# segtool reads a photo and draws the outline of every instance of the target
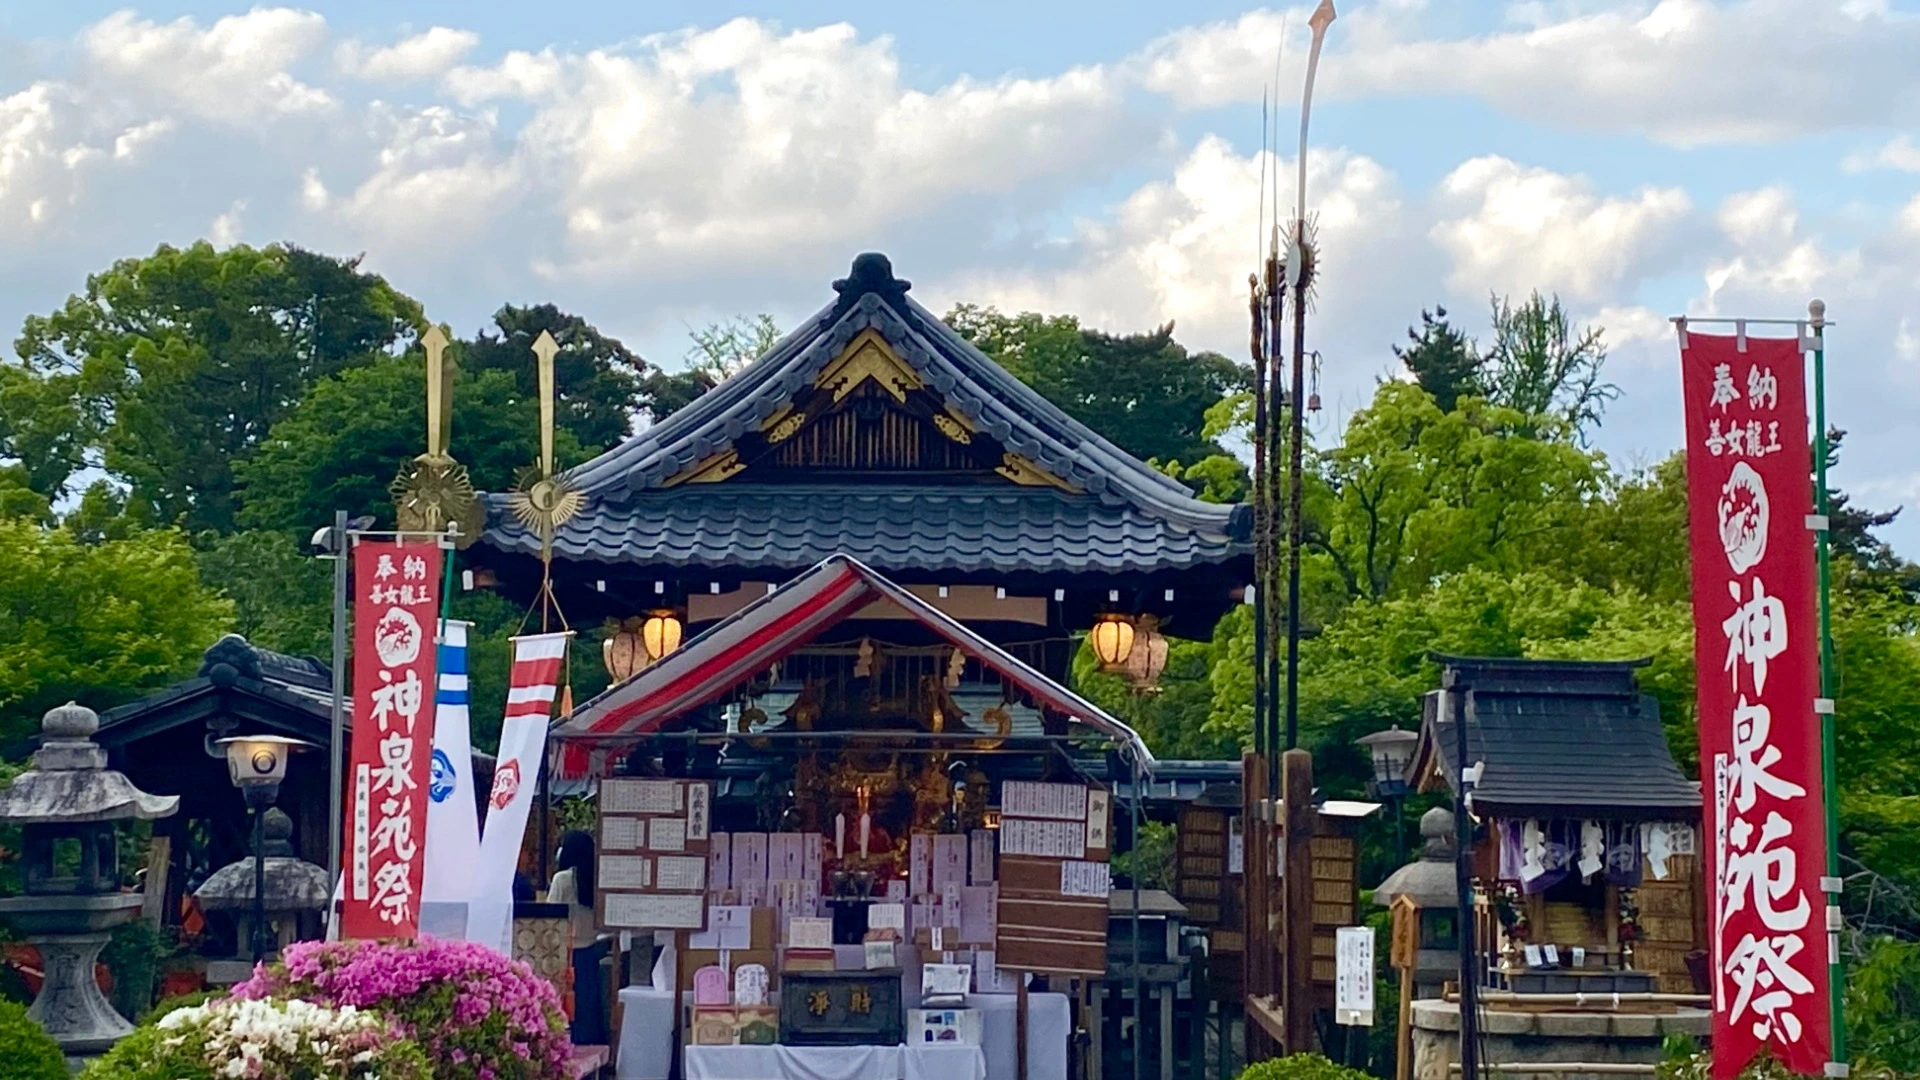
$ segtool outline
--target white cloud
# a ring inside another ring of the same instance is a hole
[[[1857,153],[1849,155],[1842,164],[1848,173],[1856,173],[1878,168],[1882,168],[1914,173],[1920,173],[1920,145],[1909,135],[1903,134],[1895,137],[1871,153]]]
[[[0,231],[25,230],[48,224],[56,213],[79,197],[82,172],[102,154],[78,139],[74,131],[76,118],[71,95],[64,87],[42,81],[0,100]]]
[[[336,103],[330,93],[295,79],[288,69],[318,49],[326,38],[325,20],[318,14],[282,8],[256,8],[244,14],[223,17],[204,30],[190,17],[163,24],[140,18],[130,11],[115,12],[86,30],[80,39],[90,67],[140,96],[141,107],[164,110],[178,109],[199,119],[234,125],[259,123],[275,116],[326,111]]]
[[[424,32],[387,47],[372,47],[357,41],[344,42],[336,50],[335,59],[341,70],[352,76],[380,82],[409,82],[441,76],[462,61],[479,42],[479,35],[471,31],[435,26]]]
[[[1321,70],[1321,93],[1334,98],[1466,94],[1511,114],[1567,130],[1640,133],[1672,144],[1775,141],[1795,135],[1910,120],[1920,112],[1920,18],[1868,3],[1823,16],[1803,0],[1624,0],[1608,4],[1525,5],[1515,27],[1472,37],[1422,38],[1420,16],[1391,3],[1357,7],[1335,23]],[[1297,99],[1306,51],[1305,7],[1286,12],[1259,11],[1228,21],[1177,31],[1149,44],[1138,61],[1144,83],[1189,108],[1257,100],[1273,76],[1283,21],[1287,29],[1279,92],[1284,112]]]
[[[785,33],[765,23],[740,18],[714,29],[647,37],[632,48],[574,53],[513,53],[489,68],[456,68],[445,79],[451,94],[466,104],[514,98],[535,108],[516,140],[509,169],[549,197],[562,226],[551,259],[560,272],[594,273],[662,264],[712,266],[752,249],[768,257],[813,245],[854,243],[959,198],[1012,197],[1033,186],[1067,182],[1078,167],[1121,161],[1158,145],[1156,128],[1128,121],[1118,80],[1099,67],[1078,68],[1047,78],[958,79],[927,92],[906,86],[890,39],[863,39],[847,24]]]
[[[227,211],[215,218],[209,227],[206,238],[217,247],[227,247],[240,242],[243,218],[248,202],[242,199],[234,202]]]
[[[1441,184],[1441,203],[1453,213],[1432,225],[1431,236],[1454,260],[1447,282],[1458,293],[1524,293],[1532,289],[1557,292],[1583,302],[1615,295],[1623,283],[1650,272],[1692,207],[1684,190],[1646,187],[1629,198],[1602,197],[1587,180],[1490,156],[1469,160],[1452,171]]]

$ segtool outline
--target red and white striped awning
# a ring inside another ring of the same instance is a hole
[[[580,706],[553,734],[562,744],[561,775],[577,779],[597,770],[609,755],[592,751],[658,730],[664,723],[725,696],[837,624],[877,601],[888,601],[1031,698],[1038,705],[1099,732],[1127,747],[1148,772],[1154,761],[1136,732],[1098,707],[1050,679],[918,597],[850,556],[835,555],[712,626],[654,665]]]

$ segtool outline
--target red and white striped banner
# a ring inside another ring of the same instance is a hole
[[[544,756],[550,721],[564,666],[571,632],[514,637],[510,682],[494,779],[490,795],[475,882],[477,895],[501,895],[510,890]]]

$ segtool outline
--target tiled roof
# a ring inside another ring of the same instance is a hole
[[[1655,699],[1640,693],[1633,671],[1642,663],[1444,658],[1449,685],[1465,686],[1468,761],[1485,763],[1474,793],[1475,811],[1505,818],[1588,817],[1629,820],[1693,818],[1698,815],[1702,801],[1698,785],[1681,773],[1672,756]],[[1427,695],[1421,742],[1416,754],[1415,775],[1427,775],[1430,768],[1453,786],[1457,724],[1439,719],[1444,689]]]
[[[834,284],[840,299],[805,321],[757,361],[687,407],[568,474],[587,496],[586,509],[559,531],[554,548],[564,557],[636,562],[652,559],[726,566],[764,556],[796,569],[843,550],[890,572],[905,568],[894,558],[950,560],[952,566],[980,565],[990,559],[1033,565],[1053,560],[1056,569],[1154,568],[1219,562],[1248,556],[1251,516],[1246,508],[1203,503],[1182,485],[1122,451],[1018,380],[911,299],[883,256],[862,255],[849,278]],[[665,486],[671,478],[727,449],[813,386],[819,372],[864,331],[876,331],[950,411],[1006,448],[1066,482],[1082,494],[925,486],[853,493],[841,485],[838,502],[823,500],[818,492],[741,492],[736,484]],[[488,496],[489,526],[481,542],[512,551],[537,552],[537,540],[505,514],[503,496]],[[743,549],[721,540],[689,539],[689,529],[739,536]]]
[[[1176,521],[1127,503],[1114,503],[1040,487],[790,486],[721,483],[638,493],[616,506],[585,513],[558,532],[553,545],[561,558],[656,565],[804,569],[840,552],[891,571],[982,571],[1012,567],[1032,573],[1070,572],[1093,568],[1119,572],[1173,569],[1216,562],[1242,548],[1221,523]],[[538,536],[507,514],[498,514],[487,537],[498,548],[531,554],[539,552]]]

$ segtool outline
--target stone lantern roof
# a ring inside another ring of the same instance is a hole
[[[179,796],[155,796],[139,789],[124,774],[107,768],[106,752],[92,739],[100,724],[95,711],[71,702],[48,711],[43,717],[41,746],[32,757],[30,769],[16,777],[0,794],[0,820],[16,824],[83,824],[127,819],[150,820],[170,816],[178,808]]]
[[[264,911],[274,914],[322,910],[331,897],[331,879],[324,868],[294,857],[290,840],[292,829],[291,819],[281,810],[273,808],[266,811],[263,826],[266,838]],[[220,868],[193,894],[205,910],[247,910],[253,905],[255,876],[254,857],[248,856]]]
[[[1454,851],[1455,817],[1451,811],[1437,807],[1427,811],[1420,820],[1420,832],[1424,842],[1420,858],[1394,871],[1374,892],[1374,902],[1381,906],[1390,906],[1401,895],[1409,896],[1420,908],[1453,908],[1457,903],[1457,884]]]

